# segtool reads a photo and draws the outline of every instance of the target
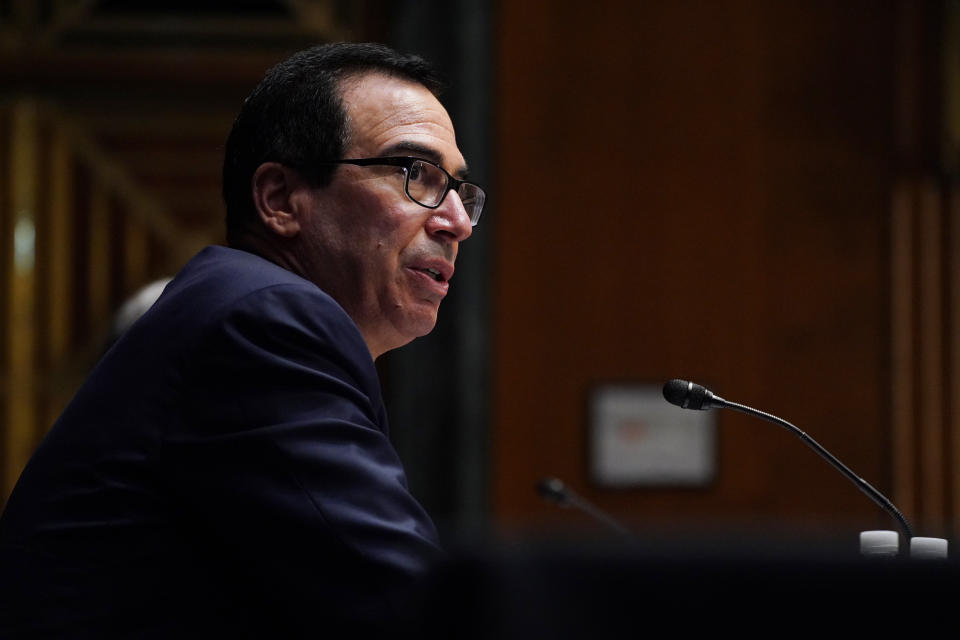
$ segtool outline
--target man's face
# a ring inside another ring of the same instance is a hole
[[[432,330],[441,300],[446,296],[459,244],[471,234],[471,223],[456,192],[451,190],[437,209],[427,209],[410,200],[403,191],[404,171],[401,167],[339,165],[329,186],[312,190],[312,205],[302,230],[306,276],[335,298],[355,320],[374,358]],[[436,162],[455,177],[463,178],[467,167],[457,146],[451,120],[439,101],[422,85],[373,73],[345,79],[341,86],[350,135],[344,158],[369,158],[395,156],[415,156]]]

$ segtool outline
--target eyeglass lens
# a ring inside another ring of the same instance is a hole
[[[428,162],[417,161],[412,163],[408,173],[406,186],[408,195],[415,201],[427,207],[437,207],[446,195],[447,187],[447,175],[439,168]],[[466,211],[470,218],[472,224],[476,224],[482,210],[485,198],[484,192],[478,186],[468,183],[464,183],[459,186],[458,194]]]

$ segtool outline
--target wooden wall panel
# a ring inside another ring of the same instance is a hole
[[[32,452],[100,354],[110,331],[113,313],[132,291],[179,265],[202,237],[183,230],[159,203],[133,179],[123,164],[109,157],[68,117],[50,103],[22,98],[0,104],[0,202],[4,202],[0,224],[0,412],[0,503],[4,502]]]
[[[706,383],[725,397],[779,413],[804,429],[882,491],[890,491],[888,236],[893,168],[894,6],[887,3],[644,2],[601,1],[588,4],[543,2],[502,3],[500,14],[496,228],[497,270],[494,279],[493,505],[497,522],[510,529],[579,519],[539,500],[532,488],[539,477],[555,474],[601,506],[639,527],[725,525],[833,533],[894,526],[882,513],[797,439],[776,427],[738,415],[718,413],[718,477],[708,488],[604,490],[589,484],[586,461],[586,401],[591,387],[608,379],[659,383],[678,375]]]
[[[10,372],[5,378],[3,428],[3,451],[4,469],[2,488],[10,490],[35,445],[33,426],[36,410],[35,402],[36,348],[36,309],[35,278],[36,265],[35,242],[39,179],[37,146],[39,125],[36,105],[28,100],[11,106],[9,121],[9,160],[6,164],[9,172],[9,212],[5,222],[10,226],[3,232],[5,243],[2,251],[10,257],[4,262],[3,277],[8,281],[4,291],[8,296],[1,305],[6,319],[4,340],[6,344],[4,370]]]

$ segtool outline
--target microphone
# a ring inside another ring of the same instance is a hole
[[[726,405],[725,401],[714,394],[703,386],[679,379],[674,379],[667,382],[663,388],[664,398],[670,403],[685,409],[704,410],[715,408],[722,408]]]
[[[664,384],[663,396],[670,403],[685,409],[704,410],[715,408],[728,408],[763,419],[786,429],[796,435],[831,465],[851,481],[858,489],[895,519],[903,530],[908,541],[913,537],[911,527],[898,509],[888,499],[831,454],[811,437],[792,424],[776,416],[738,403],[727,401],[700,385],[685,380],[673,379]]]
[[[561,480],[553,477],[545,477],[537,483],[536,488],[541,497],[548,501],[558,504],[563,507],[573,507],[587,514],[608,528],[625,537],[630,537],[629,531],[614,518],[567,488]]]

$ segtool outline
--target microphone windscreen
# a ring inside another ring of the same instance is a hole
[[[537,484],[537,490],[541,497],[554,502],[561,503],[565,503],[567,499],[566,489],[562,481],[556,478],[551,477],[547,477],[540,480]]]
[[[664,384],[663,391],[663,395],[666,401],[679,407],[686,408],[689,395],[693,386],[690,382],[678,379],[673,379]]]
[[[701,385],[687,381],[674,379],[666,383],[663,388],[664,398],[670,403],[685,409],[700,410],[707,410],[716,405],[715,400],[719,400],[713,393]]]

